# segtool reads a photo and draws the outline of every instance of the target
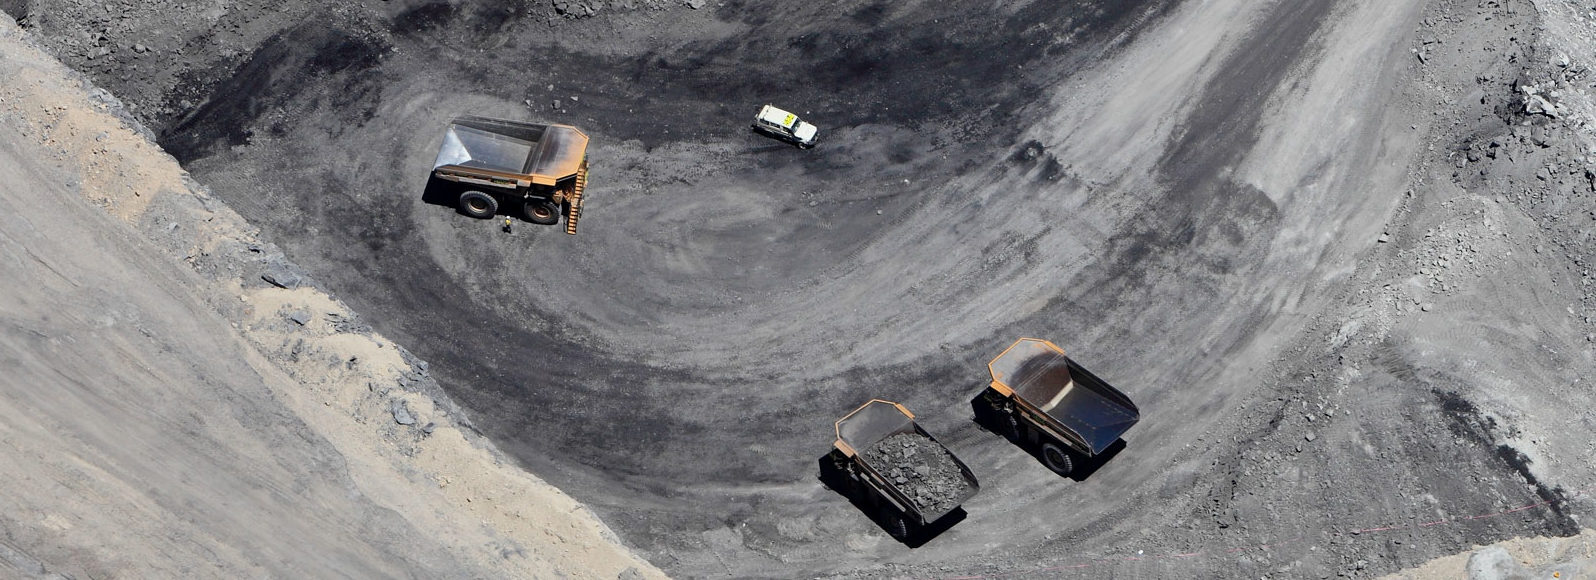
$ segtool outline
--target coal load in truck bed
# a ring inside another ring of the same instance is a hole
[[[895,434],[862,451],[863,459],[890,481],[914,503],[916,508],[925,514],[942,514],[954,508],[967,491],[968,485],[957,462],[948,450],[932,440],[918,433]]]

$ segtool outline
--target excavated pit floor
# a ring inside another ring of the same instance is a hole
[[[1301,523],[1233,525],[1270,510],[1237,507],[1238,445],[1265,439],[1280,422],[1237,410],[1271,404],[1305,331],[1366,266],[1360,260],[1404,203],[1411,171],[1423,150],[1422,104],[1407,101],[1413,31],[1436,2],[1068,2],[842,2],[600,3],[596,17],[568,19],[542,3],[385,3],[378,7],[240,4],[216,11],[207,35],[153,34],[142,51],[78,62],[137,105],[183,164],[384,332],[417,353],[484,432],[533,471],[582,500],[665,570],[685,576],[785,576],[889,570],[930,574],[1004,569],[1123,551],[1127,539],[1173,551],[1259,545]],[[518,222],[510,234],[422,198],[443,123],[460,113],[575,124],[592,135],[590,197],[579,237]],[[985,362],[1017,336],[1048,337],[1140,403],[1144,415],[1122,452],[1082,481],[1063,480],[970,420],[969,401],[986,383]],[[917,550],[897,543],[816,480],[816,459],[828,450],[834,420],[873,396],[903,402],[973,469],[983,485],[965,520]],[[1407,482],[1441,464],[1466,465],[1484,483],[1413,487],[1471,506],[1535,492],[1488,451],[1401,468]],[[750,134],[747,121],[766,102],[792,109],[821,127],[821,146],[805,152]],[[1397,504],[1327,511],[1307,527],[1324,534],[1405,511]],[[1423,549],[1378,560],[1390,570],[1454,547],[1461,539],[1510,533],[1486,523],[1470,533],[1416,541]],[[1372,418],[1371,423],[1411,425],[1413,439],[1453,439],[1446,427],[1476,419],[1455,404],[1459,419]],[[1337,557],[1308,551],[1246,561],[1259,571],[1341,566]],[[1234,569],[1235,560],[1171,561],[1117,565],[1153,575]],[[1346,495],[1379,488],[1389,474],[1353,472]],[[49,34],[80,15],[65,11],[34,22]],[[1445,408],[1420,388],[1414,405]],[[123,71],[102,63],[119,57],[140,67]],[[163,13],[152,4],[136,30]],[[1565,518],[1533,531],[1570,529]],[[1380,407],[1356,396],[1341,404]]]

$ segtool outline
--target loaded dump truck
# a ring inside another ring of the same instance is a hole
[[[1090,458],[1103,453],[1139,420],[1139,410],[1126,395],[1092,374],[1067,357],[1061,348],[1046,340],[1021,338],[988,364],[992,382],[978,397],[976,408],[984,406],[996,414],[995,423],[1013,442],[1038,448],[1040,458],[1044,465],[1060,475],[1068,475],[1073,471],[1076,458]]]
[[[836,422],[836,438],[832,450],[822,461],[822,468],[831,471],[831,478],[839,483],[843,494],[858,499],[875,510],[874,515],[892,536],[904,541],[921,528],[946,516],[979,491],[979,484],[969,468],[914,421],[914,415],[898,403],[873,399]]]
[[[535,224],[556,225],[564,215],[566,233],[574,235],[581,212],[588,171],[586,151],[589,137],[575,127],[553,124],[545,125],[467,116],[454,119],[448,126],[433,168],[435,178],[460,184],[457,203],[461,212],[476,218],[492,218],[502,210],[516,214]]]

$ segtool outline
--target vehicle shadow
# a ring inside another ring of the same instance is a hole
[[[991,406],[983,396],[979,395],[971,400],[974,422],[984,430],[1001,436],[1030,455],[1040,464],[1046,467],[1039,441],[1029,441],[1021,437],[1019,431],[1015,429],[1007,415]],[[1109,445],[1101,454],[1089,457],[1071,450],[1066,451],[1074,466],[1066,478],[1083,483],[1122,451],[1128,444],[1121,438]]]
[[[461,184],[430,175],[422,194],[422,201],[427,204],[450,208],[460,215],[467,215],[460,206],[459,199],[460,195],[468,189]],[[506,208],[501,206],[495,215],[512,215],[511,208]]]
[[[925,525],[918,525],[911,522],[907,526],[908,534],[898,538],[892,531],[893,523],[887,510],[867,486],[860,485],[837,468],[831,452],[819,457],[818,480],[826,487],[844,498],[888,535],[910,548],[918,548],[967,518],[968,514],[962,507],[958,507],[937,520]]]
[[[764,154],[777,153],[787,151],[803,151],[800,148],[756,133],[756,137],[765,142],[758,144],[750,145],[744,152],[750,154]]]
[[[461,195],[469,190],[486,191],[482,188],[430,176],[422,194],[422,201],[430,205],[452,208],[459,216],[473,217],[465,211],[460,202]],[[526,209],[520,201],[500,201],[493,218],[506,217],[516,218],[517,222],[532,225],[537,225],[527,218]]]

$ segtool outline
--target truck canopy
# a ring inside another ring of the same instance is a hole
[[[535,184],[550,185],[577,174],[585,158],[589,137],[577,129],[564,125],[544,125],[468,116],[457,118],[449,124],[433,170],[450,167],[482,170],[525,177]]]
[[[837,440],[847,447],[843,450],[853,454],[893,435],[915,431],[915,425],[912,414],[900,404],[878,399],[873,400],[836,422]]]
[[[1048,341],[1023,337],[988,364],[994,385],[1011,391],[1015,398],[1045,415],[1053,427],[1074,435],[1091,450],[1093,455],[1103,452],[1139,420],[1139,411],[1128,397],[1070,360],[1059,347]]]

